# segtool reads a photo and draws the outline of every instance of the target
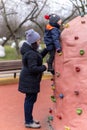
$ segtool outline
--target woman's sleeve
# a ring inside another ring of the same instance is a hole
[[[37,56],[35,53],[31,54],[33,53],[29,54],[28,59],[28,63],[27,61],[28,65],[28,69],[30,73],[35,73],[33,74],[37,73],[41,73],[45,71],[46,69],[45,65],[38,66],[38,62],[37,59],[38,61]]]

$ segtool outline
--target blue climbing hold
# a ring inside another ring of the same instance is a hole
[[[64,97],[65,96],[61,93],[60,95],[59,93],[59,97],[63,99]]]

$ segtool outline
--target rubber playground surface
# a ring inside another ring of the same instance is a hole
[[[17,84],[0,85],[0,130],[25,130],[29,129],[30,130],[35,130],[30,128],[25,128],[24,123],[24,112],[23,107],[24,97],[25,95],[20,93],[19,91],[18,93],[18,84],[16,83]],[[49,79],[43,79],[41,82],[41,90],[38,96],[37,102],[35,104],[33,112],[34,118],[35,120],[39,120],[41,124],[42,128],[41,126],[40,130],[50,130],[50,127],[48,121],[49,112],[49,108],[51,108],[53,104],[50,98],[50,97],[52,94],[53,93],[51,87],[52,81]],[[39,130],[38,128],[37,130]]]

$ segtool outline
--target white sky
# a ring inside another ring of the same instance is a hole
[[[59,13],[60,11],[60,15],[63,16],[67,16],[67,14],[71,13],[72,7],[72,5],[70,1],[68,0],[48,0],[50,7],[50,12],[53,13],[57,13],[58,12]]]
[[[48,5],[48,10],[44,9],[45,13],[46,12],[48,11],[49,15],[51,13],[60,13],[61,17],[64,17],[62,16],[67,17],[67,13],[69,15],[70,12],[71,14],[70,10],[72,9],[72,6],[69,0],[49,0],[47,1]],[[20,18],[22,21],[23,16],[26,16],[30,7],[28,8],[24,7],[24,3],[20,5],[20,1],[20,0],[3,0],[7,2],[7,1],[11,2],[8,4],[12,6],[12,4],[13,6],[13,10],[14,8],[16,12],[16,8],[19,12],[19,17],[22,17]],[[45,0],[39,0],[38,1],[42,2]],[[14,6],[15,4],[16,3],[17,3],[17,7]],[[26,0],[22,0],[21,1],[25,1]],[[10,8],[10,6],[7,7]],[[12,9],[12,8],[11,6],[11,11]]]

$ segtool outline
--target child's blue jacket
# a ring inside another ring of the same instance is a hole
[[[57,27],[52,26],[49,24],[48,23],[45,29],[44,38],[44,42],[46,45],[48,51],[52,50],[53,49],[59,50],[61,48],[60,41],[60,32],[61,32],[59,28]]]

